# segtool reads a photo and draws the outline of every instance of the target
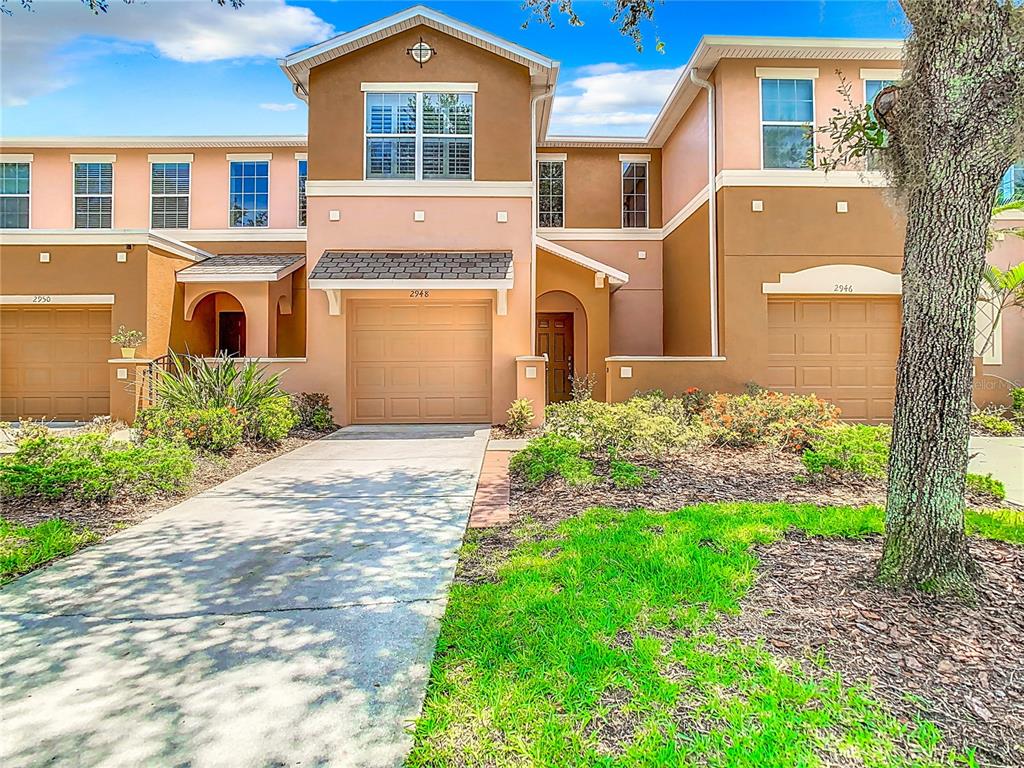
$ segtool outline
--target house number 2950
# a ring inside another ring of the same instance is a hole
[[[430,294],[429,290],[420,289],[410,290],[410,298],[428,298]]]

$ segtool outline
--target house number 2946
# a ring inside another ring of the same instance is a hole
[[[854,293],[854,288],[852,284],[834,284],[834,292],[839,293]]]
[[[410,298],[428,298],[430,294],[429,290],[420,289],[410,290]]]

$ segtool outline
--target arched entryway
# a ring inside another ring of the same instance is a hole
[[[547,372],[547,402],[561,402],[571,398],[572,379],[576,376],[586,376],[588,372],[588,339],[586,310],[578,298],[566,291],[554,290],[540,295],[537,300],[537,354],[548,355]]]
[[[203,296],[192,305],[190,316],[187,320],[184,339],[187,351],[191,354],[206,356],[221,354],[243,357],[247,354],[247,337],[246,314],[242,304],[236,297],[225,291],[213,291]]]

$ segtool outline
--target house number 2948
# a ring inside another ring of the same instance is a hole
[[[420,289],[410,290],[410,298],[428,298],[430,294],[429,290]]]

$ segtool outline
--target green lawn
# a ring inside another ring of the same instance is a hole
[[[81,547],[99,539],[93,532],[74,529],[72,525],[60,519],[51,519],[31,527],[15,524],[0,518],[0,585],[53,559],[70,554]]]
[[[716,637],[711,627],[718,614],[736,611],[758,564],[750,545],[773,540],[791,527],[824,536],[855,536],[882,531],[882,513],[878,508],[838,509],[788,505],[720,504],[685,508],[668,515],[595,509],[517,547],[494,583],[453,585],[422,717],[417,723],[410,766],[777,766],[816,766],[823,758],[844,764],[878,766],[970,764],[968,758],[938,748],[939,733],[931,723],[901,724],[862,687],[847,685],[818,658],[803,666],[776,658],[764,648]],[[1024,542],[1024,517],[1007,512],[998,518],[971,513],[971,530],[1000,538]],[[480,535],[465,544],[464,556],[475,557]]]

